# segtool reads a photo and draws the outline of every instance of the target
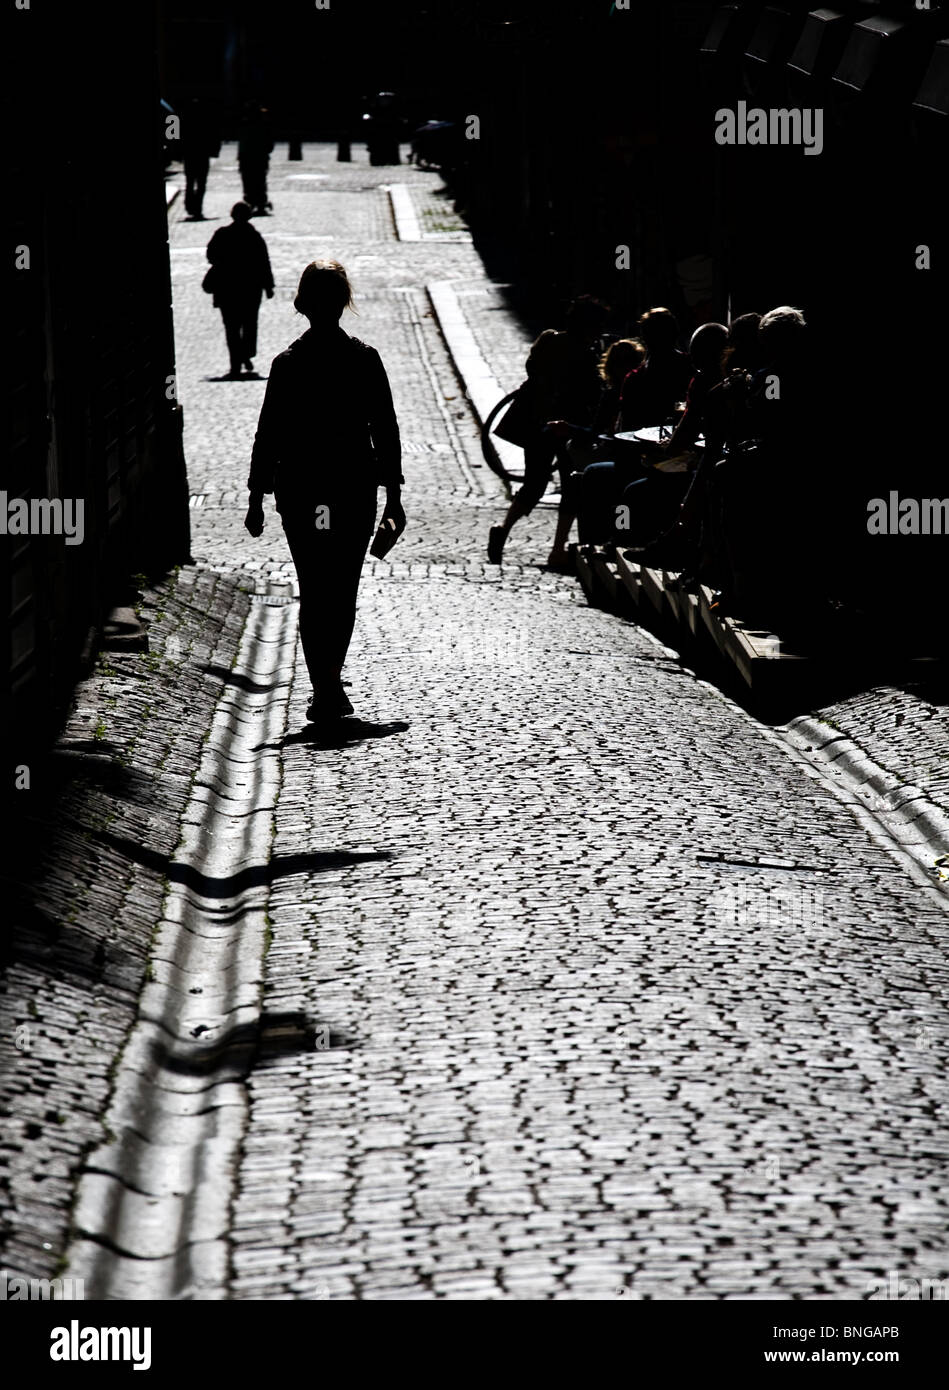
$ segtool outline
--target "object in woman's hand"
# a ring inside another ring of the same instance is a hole
[[[405,529],[404,523],[400,526],[396,523],[395,519],[389,516],[384,516],[378,528],[370,549],[370,554],[375,558],[385,558]]]

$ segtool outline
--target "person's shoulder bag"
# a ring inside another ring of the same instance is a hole
[[[498,421],[494,424],[493,433],[502,440],[522,448],[532,441],[538,433],[534,386],[528,378],[505,399],[509,403]],[[495,409],[500,412],[501,402]]]

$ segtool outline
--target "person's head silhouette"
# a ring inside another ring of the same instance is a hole
[[[647,310],[641,316],[638,324],[639,336],[646,345],[649,355],[669,353],[675,351],[678,335],[678,324],[672,312],[668,308],[656,306]]]
[[[232,220],[236,223],[241,224],[249,222],[252,215],[252,208],[247,202],[239,201],[233,205],[230,214]]]
[[[715,322],[708,322],[698,327],[693,333],[689,345],[689,354],[693,368],[710,376],[721,376],[721,359],[728,340],[728,331],[725,325]]]
[[[351,286],[344,267],[336,260],[319,260],[309,264],[303,271],[294,303],[294,309],[309,319],[311,326],[327,326],[337,322],[345,308],[352,308],[353,299]]]
[[[794,363],[802,358],[807,338],[807,330],[804,316],[801,310],[792,306],[782,305],[766,313],[760,320],[758,335],[763,361],[770,362]]]

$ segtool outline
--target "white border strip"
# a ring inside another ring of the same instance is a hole
[[[428,283],[426,287],[441,332],[457,372],[465,387],[465,393],[481,425],[492,409],[507,392],[498,382],[481,352],[464,316],[453,282],[442,281]],[[493,441],[503,465],[511,472],[522,474],[524,466],[523,454],[520,449],[494,436]]]
[[[388,189],[398,240],[405,242],[417,242],[422,240],[422,233],[409,186],[405,184],[388,185]]]

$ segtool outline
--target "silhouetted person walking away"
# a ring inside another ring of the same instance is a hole
[[[386,373],[377,350],[344,333],[338,322],[345,307],[352,307],[352,291],[344,268],[335,261],[317,261],[305,268],[293,306],[310,320],[310,329],[273,361],[255,440],[248,483],[250,494],[245,526],[253,537],[261,534],[264,523],[262,496],[273,491],[298,576],[300,592],[300,633],[313,693],[307,713],[308,720],[333,719],[353,713],[343,688],[340,677],[353,632],[358,584],[375,519],[377,487],[386,487],[385,516],[403,528],[405,519],[401,504],[401,442]]]
[[[232,223],[215,231],[207,248],[207,257],[213,268],[212,288],[214,305],[221,309],[230,359],[230,378],[240,378],[242,367],[249,372],[253,370],[253,357],[256,352],[257,324],[261,295],[273,298],[274,283],[266,243],[250,222],[251,209],[245,202],[238,202],[231,210]]]
[[[184,114],[181,133],[183,162],[186,182],[185,207],[190,220],[204,220],[203,202],[209,170],[210,159],[220,153],[220,140],[202,103],[195,97],[189,103]]]
[[[238,162],[241,174],[244,199],[256,214],[264,215],[273,208],[268,198],[267,181],[269,158],[273,148],[273,141],[267,111],[253,102],[248,102],[245,107],[244,118],[238,133]]]

